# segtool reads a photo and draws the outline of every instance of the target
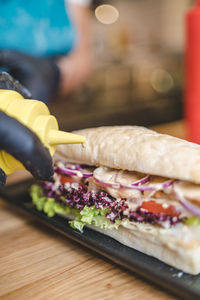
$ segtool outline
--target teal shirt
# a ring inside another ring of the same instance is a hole
[[[0,0],[0,49],[17,50],[35,56],[52,56],[66,54],[72,50],[75,42],[75,30],[69,16],[66,11],[64,0]]]

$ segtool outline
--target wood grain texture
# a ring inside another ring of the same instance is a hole
[[[7,204],[2,200],[0,200],[0,218],[1,222],[0,231],[0,299],[6,300],[45,299],[58,299],[77,300],[81,299],[94,300],[125,299],[162,300],[175,299],[172,295],[168,294],[140,277],[118,266],[99,255],[57,233],[41,224],[32,217]],[[183,137],[183,126],[181,122],[158,127],[155,128],[160,132],[168,133]],[[15,180],[15,175],[9,180]]]

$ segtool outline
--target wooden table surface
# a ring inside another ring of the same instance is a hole
[[[0,231],[0,299],[8,300],[38,299],[61,299],[74,300],[85,299],[89,300],[110,299],[131,299],[154,300],[175,299],[175,297],[144,280],[139,276],[124,269],[95,253],[46,227],[35,219],[0,200],[0,218],[1,222]],[[155,127],[156,130],[163,133],[167,133],[184,138],[183,122],[173,123]],[[15,180],[15,176],[12,176],[9,181]]]

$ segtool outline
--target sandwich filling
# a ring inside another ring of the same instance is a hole
[[[53,182],[45,182],[31,187],[31,195],[33,203],[39,211],[44,211],[50,218],[57,214],[66,215],[71,218],[70,225],[78,230],[82,230],[85,225],[91,225],[106,229],[117,228],[124,223],[144,223],[165,228],[169,228],[179,223],[184,223],[188,225],[200,225],[200,208],[197,206],[200,201],[200,186],[190,183],[157,176],[102,167],[92,167],[90,166],[58,162],[55,167]]]

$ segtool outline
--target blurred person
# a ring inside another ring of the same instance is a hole
[[[89,8],[90,0],[43,0],[39,2],[34,0],[0,0],[0,8],[1,12],[0,17],[0,69],[9,73],[23,84],[32,93],[32,98],[48,102],[57,94],[64,95],[77,89],[87,80],[91,70],[91,53],[90,36],[89,32],[90,28],[90,13]]]

